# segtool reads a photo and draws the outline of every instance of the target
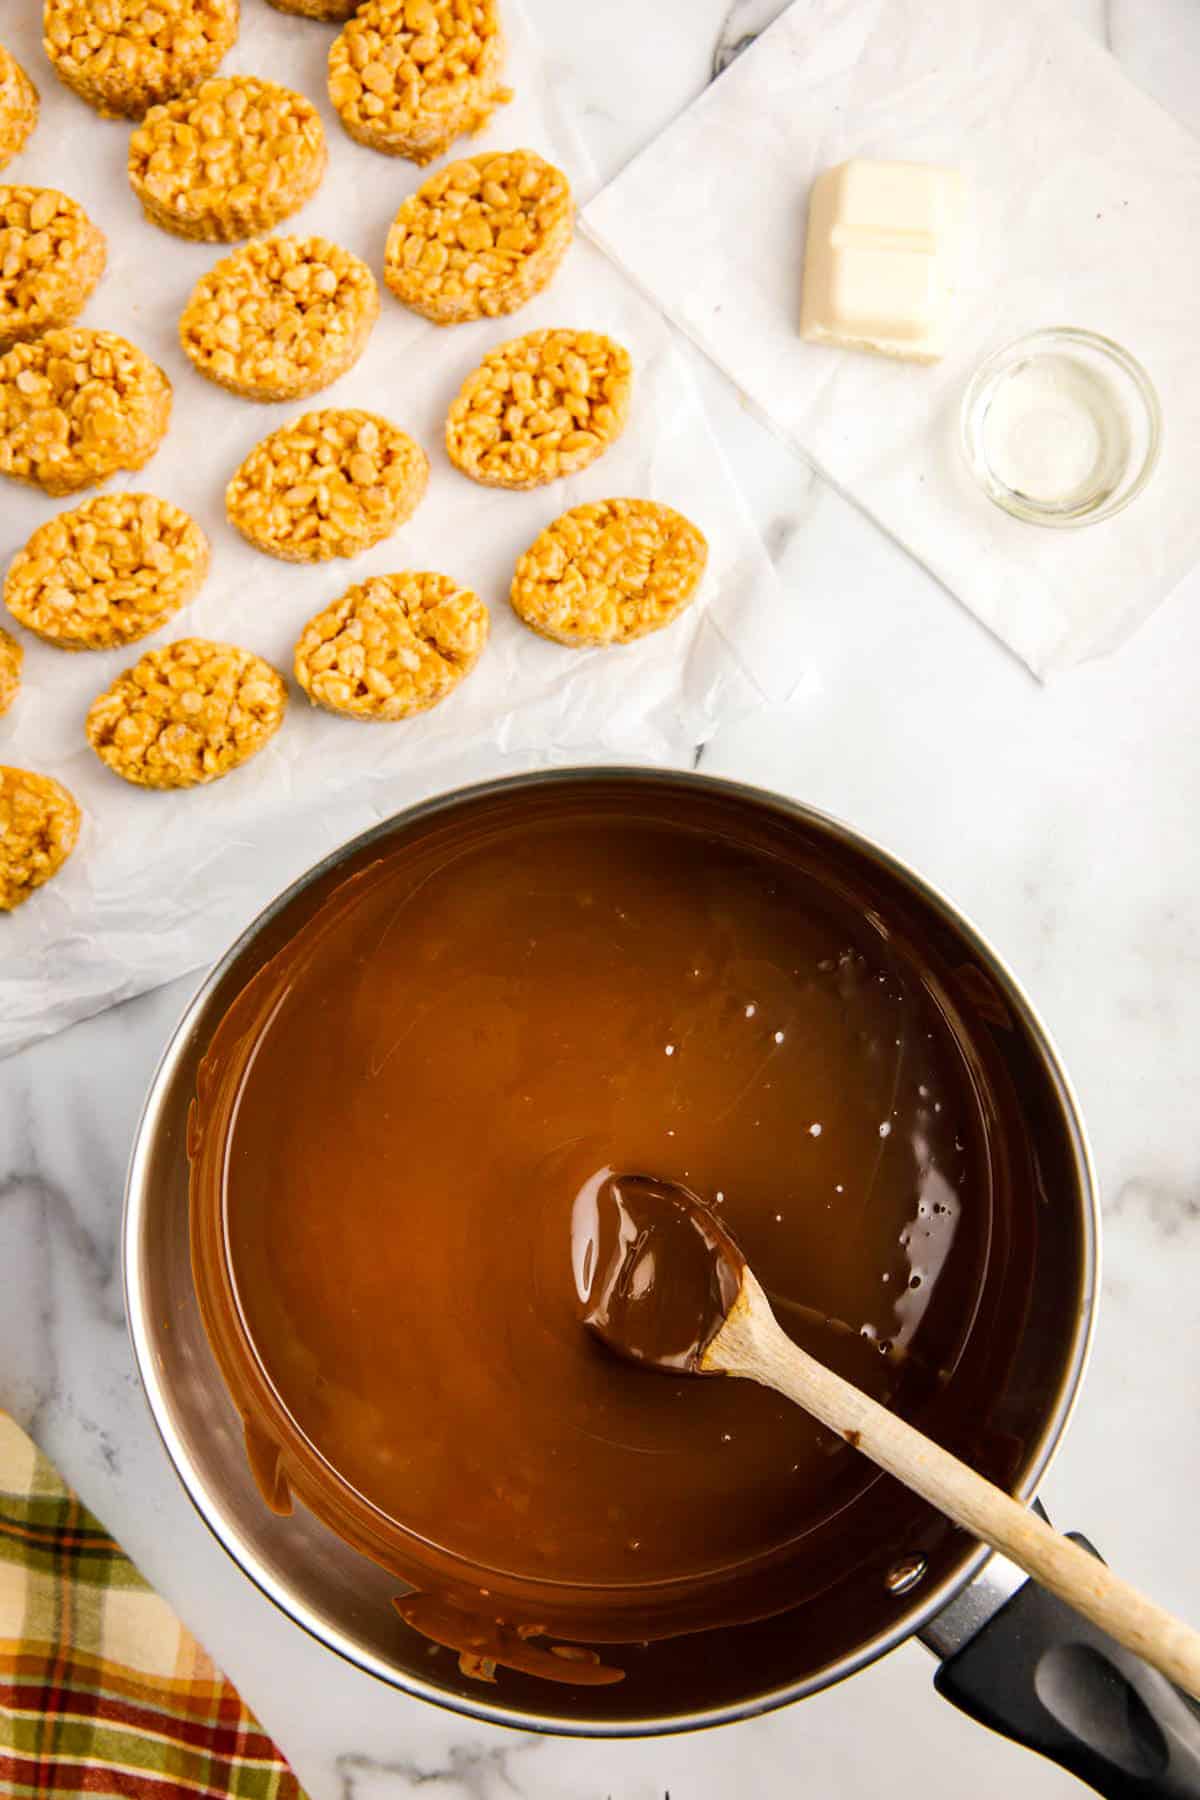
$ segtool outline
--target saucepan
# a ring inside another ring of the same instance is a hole
[[[1099,1254],[1096,1180],[1078,1104],[1048,1032],[1005,964],[948,900],[901,862],[842,823],[770,793],[683,773],[620,768],[535,774],[452,793],[399,814],[325,859],[265,910],[202,983],[164,1053],[138,1127],[128,1182],[123,1248],[128,1315],[137,1364],[164,1446],[201,1518],[249,1579],[322,1645],[399,1690],[497,1725],[596,1737],[654,1734],[729,1723],[800,1699],[845,1678],[915,1635],[939,1657],[934,1685],[968,1713],[1049,1755],[1109,1794],[1200,1794],[1200,1713],[1165,1681],[898,1487],[853,1555],[830,1556],[827,1576],[786,1612],[724,1629],[718,1647],[703,1629],[628,1648],[625,1680],[614,1686],[562,1687],[515,1674],[494,1688],[480,1686],[401,1621],[391,1603],[397,1580],[304,1510],[279,1518],[264,1506],[247,1460],[242,1422],[216,1367],[194,1290],[189,1247],[188,1133],[198,1067],[230,1003],[339,885],[358,870],[434,828],[554,805],[671,812],[702,805],[717,831],[769,831],[840,871],[878,915],[917,921],[954,985],[955,1004],[1018,1100],[1004,1131],[1028,1210],[1025,1252],[1001,1257],[992,1303],[1004,1310],[1007,1352],[989,1373],[990,1399],[976,1425],[981,1455],[1017,1495],[1031,1500],[1065,1431],[1082,1380],[1095,1318]]]

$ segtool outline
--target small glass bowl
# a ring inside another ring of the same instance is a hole
[[[1155,391],[1143,367],[1118,344],[1098,334],[1072,327],[1036,331],[997,350],[977,369],[964,394],[960,419],[962,449],[969,467],[987,497],[1019,520],[1048,526],[1075,527],[1110,518],[1127,506],[1144,488],[1157,462],[1161,438],[1161,412]]]

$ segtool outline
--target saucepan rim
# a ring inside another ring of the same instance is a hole
[[[142,1386],[155,1427],[181,1484],[204,1524],[247,1578],[291,1620],[322,1645],[387,1685],[466,1717],[521,1730],[584,1738],[655,1736],[705,1728],[760,1715],[833,1685],[917,1634],[976,1577],[991,1553],[981,1546],[890,1626],[815,1673],[742,1701],[682,1714],[577,1721],[453,1693],[380,1658],[316,1615],[288,1584],[276,1578],[229,1518],[195,1466],[173,1424],[169,1387],[157,1366],[142,1274],[142,1245],[152,1200],[151,1155],[175,1071],[224,976],[267,926],[302,893],[355,855],[406,825],[523,788],[626,782],[637,786],[698,789],[817,828],[898,878],[963,938],[1000,983],[1053,1083],[1072,1150],[1081,1215],[1082,1259],[1078,1305],[1070,1352],[1054,1406],[1015,1493],[1030,1500],[1059,1447],[1079,1396],[1094,1336],[1100,1273],[1100,1221],[1097,1177],[1079,1103],[1055,1041],[1018,980],[967,914],[903,859],[834,815],[760,787],[692,771],[619,765],[589,765],[520,774],[464,786],[406,807],[330,853],[294,881],[263,909],[201,980],[172,1033],[152,1079],[136,1130],[126,1185],[121,1248],[127,1322]]]

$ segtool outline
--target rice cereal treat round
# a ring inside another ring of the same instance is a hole
[[[55,189],[0,185],[0,354],[8,350],[13,344],[73,323],[102,275],[106,259],[106,239],[77,202]]]
[[[20,685],[23,656],[23,649],[16,639],[0,626],[0,716],[8,711],[17,695]]]
[[[295,675],[312,702],[332,711],[361,719],[395,721],[432,708],[448,695],[473,668],[486,643],[489,627],[488,609],[476,594],[437,572],[408,572],[375,578],[350,588],[343,596],[308,622],[296,646]]]
[[[302,95],[258,77],[236,76],[209,79],[193,94],[152,109],[130,138],[129,179],[148,219],[172,233],[194,240],[229,242],[268,230],[303,206],[321,182],[327,158],[324,130],[314,105]]]
[[[279,12],[327,22],[344,22],[356,11],[360,0],[269,0]]]
[[[58,496],[107,481],[117,470],[138,470],[150,459],[165,433],[170,416],[172,392],[168,377],[146,354],[118,334],[77,327],[50,331],[31,343],[19,343],[0,358],[0,473]]]
[[[428,457],[412,438],[378,414],[352,409],[327,409],[309,413],[265,438],[243,462],[226,489],[226,511],[231,524],[258,549],[288,561],[315,562],[356,554],[384,538],[410,517],[425,492],[429,470]]]
[[[238,36],[239,0],[44,0],[43,46],[58,79],[106,117],[141,118],[150,107],[187,93],[212,75]]]
[[[656,502],[623,498],[582,505],[563,514],[541,533],[517,564],[510,594],[511,606],[524,623],[543,636],[575,648],[627,643],[670,624],[691,603],[706,565],[708,544],[699,530],[681,514]]]
[[[156,789],[185,788],[219,779],[258,753],[281,726],[286,706],[286,684],[277,670],[257,655],[232,645],[188,637],[147,653],[93,702],[86,719],[87,739],[101,761],[128,782]]]
[[[330,99],[348,135],[372,148],[424,164],[443,154],[457,136],[481,129],[497,106],[512,97],[498,82],[504,51],[497,0],[364,0],[330,48],[328,83]]]
[[[386,284],[403,303],[439,325],[511,313],[545,288],[563,257],[573,234],[573,208],[566,175],[530,150],[517,150],[462,159],[433,174],[399,209],[386,241],[385,272]]]
[[[200,373],[235,393],[260,402],[298,399],[326,387],[358,361],[379,313],[379,291],[373,274],[360,259],[322,237],[282,237],[252,242],[217,263],[195,286],[179,324],[182,347]]]
[[[38,89],[9,52],[0,43],[0,170],[21,150],[36,125],[39,107]]]
[[[591,332],[546,329],[505,342],[489,353],[463,385],[447,417],[445,440],[449,458],[462,472],[481,484],[527,490],[579,471],[591,464],[625,428],[633,380],[630,354],[610,338]]]
[[[55,779],[28,770],[0,765],[0,910],[11,911],[28,899],[34,890],[52,878],[70,854],[77,839],[81,812],[71,793]]]
[[[104,650],[125,646],[156,630],[192,599],[206,577],[210,561],[208,539],[194,520],[177,506],[144,492],[98,496],[40,526],[13,560],[4,585],[4,601],[13,618],[46,641],[69,651]]]

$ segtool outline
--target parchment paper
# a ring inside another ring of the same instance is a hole
[[[382,315],[360,364],[311,400],[265,407],[230,395],[198,376],[177,346],[177,320],[195,279],[226,251],[176,240],[146,223],[125,179],[129,126],[103,120],[60,85],[40,52],[37,6],[5,22],[5,39],[42,90],[40,126],[3,180],[59,186],[81,200],[109,237],[109,268],[79,323],[123,332],[164,366],[176,386],[171,431],[146,469],[109,486],[160,493],[193,513],[213,542],[213,572],[193,604],[141,645],[113,653],[62,653],[20,632],[26,651],[24,690],[0,725],[0,761],[51,773],[67,783],[85,812],[80,844],[63,872],[11,915],[0,914],[0,1055],[214,956],[287,879],[339,842],[424,794],[466,780],[552,762],[682,758],[732,713],[789,688],[800,673],[797,628],[701,410],[690,373],[660,316],[591,244],[577,239],[547,294],[510,318],[439,330],[382,292]],[[305,620],[354,581],[403,568],[441,569],[475,588],[491,606],[492,639],[476,671],[440,708],[420,719],[385,725],[341,720],[312,708],[294,683],[285,727],[254,762],[210,787],[161,795],[130,787],[99,764],[82,737],[88,703],[145,649],[187,634],[243,643],[290,674],[292,646]],[[413,520],[365,555],[308,568],[287,565],[252,550],[224,521],[223,488],[241,459],[266,433],[312,407],[340,404],[377,409],[412,433],[432,457],[430,490]],[[482,488],[457,473],[442,450],[443,417],[461,382],[489,347],[523,331],[553,324],[604,330],[631,348],[636,372],[631,420],[620,442],[583,475],[524,495]],[[583,654],[539,640],[512,616],[506,598],[514,561],[543,526],[571,505],[612,495],[651,496],[683,509],[708,535],[711,561],[699,599],[683,621],[636,646]],[[322,232],[365,258],[380,279],[387,224],[422,172],[350,142],[326,102],[324,73],[332,30],[245,0],[241,37],[223,70],[263,74],[302,90],[322,107],[331,161],[319,194],[280,231]],[[508,0],[509,78],[518,96],[471,145],[533,147],[557,160],[585,193],[591,175],[555,106],[526,23]],[[0,480],[0,553],[4,566],[38,524],[89,496],[56,500]]]
[[[1200,376],[1196,298],[1200,288],[1200,144],[1127,80],[1115,60],[1056,7],[1033,0],[798,0],[728,71],[586,208],[585,227],[730,376],[765,419],[880,522],[1041,677],[1119,646],[1200,556],[1196,471],[1200,458]],[[1163,456],[1147,490],[1117,518],[1070,531],[1042,528],[1008,518],[978,490],[958,450],[958,406],[971,373],[991,350],[1031,330],[1065,324],[1113,337],[1144,363],[1164,405]],[[808,189],[819,170],[855,156],[949,163],[965,171],[974,218],[949,354],[932,369],[802,342],[798,327]]]

